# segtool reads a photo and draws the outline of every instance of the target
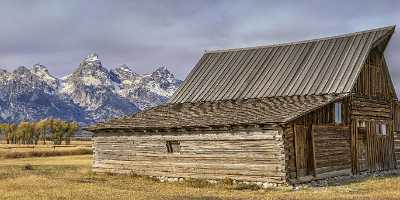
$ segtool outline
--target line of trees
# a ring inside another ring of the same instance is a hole
[[[8,145],[9,144],[38,144],[41,140],[44,145],[48,141],[52,141],[56,145],[60,145],[64,140],[66,144],[70,144],[71,139],[77,131],[79,127],[76,122],[69,122],[57,119],[44,119],[37,122],[29,122],[23,121],[18,124],[0,124],[0,132],[4,137]]]

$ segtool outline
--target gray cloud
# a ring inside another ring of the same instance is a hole
[[[39,62],[47,66],[53,74],[60,76],[70,74],[84,56],[92,52],[97,52],[106,66],[111,68],[124,63],[130,65],[139,73],[147,73],[161,65],[165,65],[183,79],[205,50],[260,45],[316,38],[396,24],[400,24],[400,1],[393,0],[371,1],[362,0],[354,1],[315,1],[311,0],[297,1],[257,1],[237,0],[175,1],[171,0],[161,1],[146,1],[68,0],[40,0],[34,1],[6,0],[0,2],[0,61],[0,67],[12,70],[21,65],[30,66]],[[386,54],[396,86],[400,92],[400,36],[396,32],[388,48]]]

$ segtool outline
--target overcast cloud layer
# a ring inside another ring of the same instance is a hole
[[[280,1],[191,1],[187,0],[181,1],[124,1],[68,0],[34,1],[2,0],[0,4],[0,68],[11,70],[21,65],[28,66],[38,63],[46,65],[52,73],[59,77],[70,73],[78,66],[81,59],[92,52],[97,52],[107,68],[113,68],[120,64],[127,64],[139,73],[147,73],[160,66],[167,66],[183,80],[205,50],[262,45],[323,37],[391,25],[400,25],[400,1],[386,1],[382,0],[372,1]],[[398,29],[386,51],[386,55],[398,93],[400,95],[400,34]]]

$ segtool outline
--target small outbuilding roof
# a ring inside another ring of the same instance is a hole
[[[116,119],[101,123],[86,129],[88,130],[111,129],[164,129],[173,128],[196,127],[225,126],[247,124],[258,124],[281,123],[287,122],[315,109],[344,97],[344,94],[340,95],[327,94],[327,95],[294,96],[286,97],[271,97],[241,100],[224,100],[212,102],[199,102],[193,103],[171,104],[160,106],[138,113],[131,117]]]

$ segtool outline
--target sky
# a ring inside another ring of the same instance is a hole
[[[245,0],[174,0],[145,1],[121,0],[37,0],[33,1],[17,0],[1,0],[0,5],[0,68],[12,70],[20,66],[31,66],[37,63],[45,65],[54,76],[61,77],[74,71],[84,57],[96,51],[105,67],[113,68],[125,63],[139,73],[149,73],[158,67],[165,66],[183,80],[206,50],[255,46],[310,39],[336,35],[391,25],[400,25],[400,1],[394,0],[339,0],[331,1],[295,0],[291,1]],[[396,31],[385,53],[397,92],[400,95],[400,32]]]

